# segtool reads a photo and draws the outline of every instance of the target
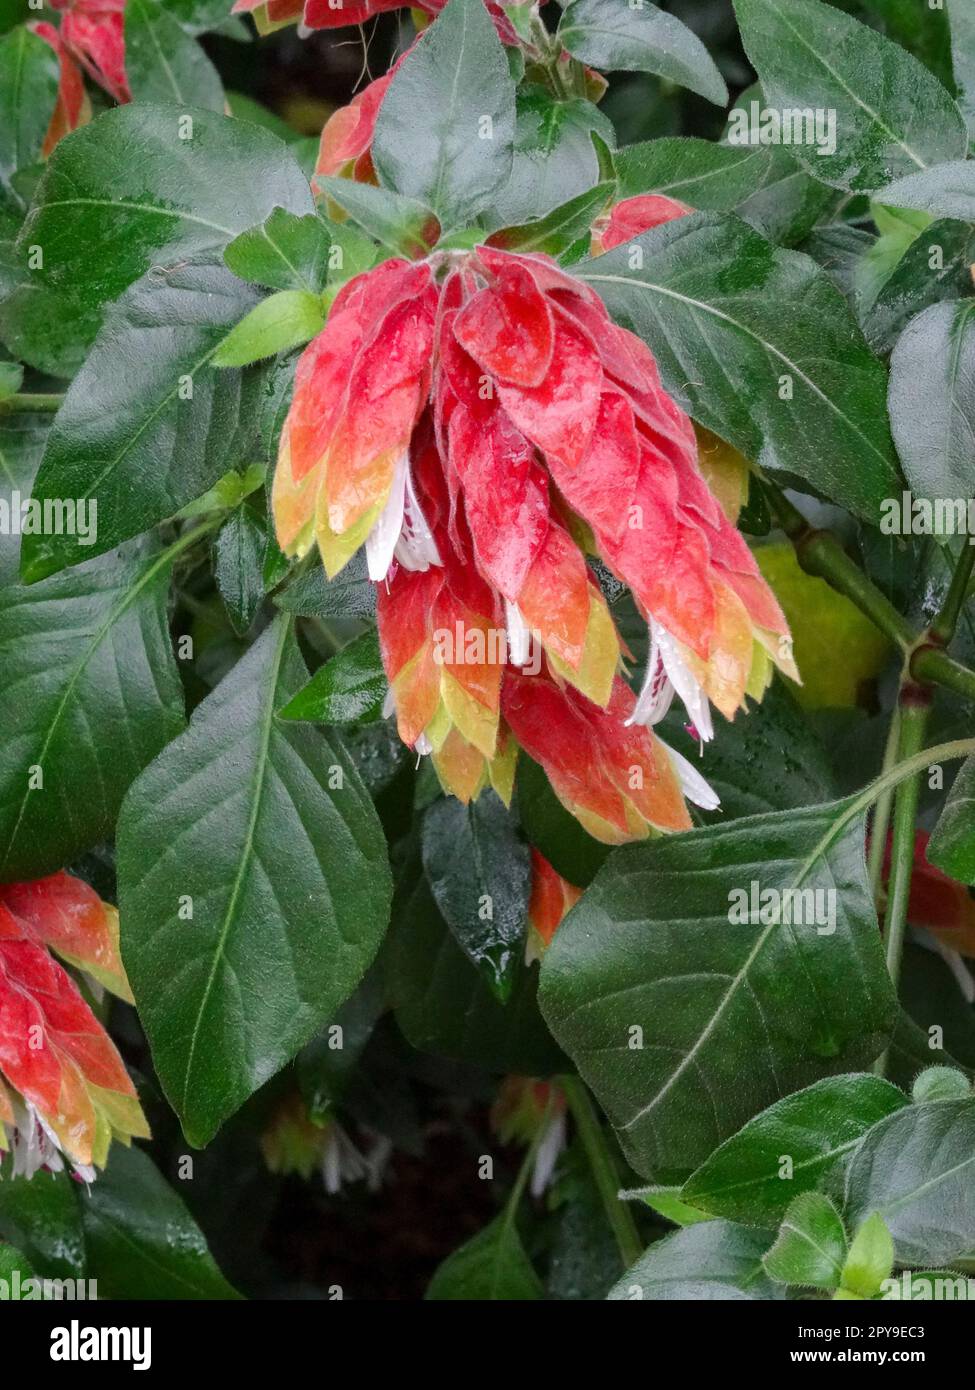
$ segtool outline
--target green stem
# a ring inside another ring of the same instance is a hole
[[[873,820],[868,861],[868,871],[873,901],[878,903],[880,891],[887,836],[893,800],[893,791],[888,787],[878,798]],[[898,757],[900,722],[900,708],[898,704],[892,713],[881,773],[886,773],[896,764]]]
[[[903,778],[895,796],[891,850],[891,859],[884,924],[885,951],[887,968],[896,995],[899,985],[914,860],[917,812],[919,801],[922,768],[918,768]],[[924,740],[929,711],[928,701],[915,702],[910,699],[911,686],[902,693],[899,725],[898,757],[901,770],[919,756]],[[883,1075],[887,1068],[888,1053],[886,1049],[875,1065],[876,1074]],[[931,750],[925,750],[925,758]]]
[[[0,403],[0,413],[55,412],[59,409],[65,396],[59,393],[20,393],[6,397]]]
[[[975,700],[975,672],[953,658],[936,646],[920,645],[913,654],[910,663],[910,675],[921,684],[937,684],[951,690],[969,700]]]
[[[839,540],[829,532],[814,529],[776,485],[765,480],[763,485],[769,500],[787,537],[792,541],[801,568],[812,575],[823,579],[852,602],[895,645],[906,651],[913,645],[917,636],[907,621],[847,554]]]
[[[628,1268],[640,1258],[644,1247],[629,1207],[619,1199],[620,1177],[615,1159],[606,1142],[587,1090],[579,1077],[566,1075],[558,1078],[574,1120],[610,1225],[616,1240],[624,1269]]]
[[[947,645],[954,635],[967,596],[969,583],[975,561],[975,545],[966,543],[957,561],[947,594],[939,612],[929,629],[929,635],[933,641]]]

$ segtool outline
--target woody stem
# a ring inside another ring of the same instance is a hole
[[[577,1076],[566,1075],[559,1077],[558,1082],[564,1093],[603,1204],[607,1219],[615,1237],[624,1269],[628,1268],[640,1258],[644,1247],[629,1207],[619,1199],[620,1178],[615,1158],[607,1144],[585,1085]]]

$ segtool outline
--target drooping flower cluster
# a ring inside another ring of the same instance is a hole
[[[701,474],[692,424],[662,387],[654,359],[642,341],[613,323],[597,294],[547,257],[481,246],[470,252],[435,252],[420,263],[391,259],[349,282],[336,296],[327,325],[300,358],[273,488],[278,539],[287,554],[303,554],[316,542],[330,577],[365,543],[370,576],[377,582],[381,648],[402,739],[420,752],[431,753],[444,786],[466,800],[490,782],[504,797],[510,790],[516,744],[543,765],[558,796],[596,837],[611,843],[690,825],[681,791],[707,807],[717,800],[694,768],[650,732],[678,692],[701,739],[711,737],[710,701],[730,719],[750,695],[761,697],[775,662],[792,672],[785,620],[739,533],[721,510]],[[631,589],[650,629],[650,655],[642,691],[636,698],[619,673],[624,650],[586,552],[594,554]]]
[[[528,1077],[510,1075],[503,1080],[490,1115],[491,1126],[503,1144],[515,1143],[535,1149],[529,1188],[532,1196],[541,1196],[551,1183],[559,1160],[565,1148],[567,1127],[565,1094],[557,1084]]]
[[[97,1166],[104,1166],[112,1137],[129,1144],[132,1137],[150,1137],[134,1087],[116,1049],[68,972],[52,957],[51,950],[86,973],[97,988],[105,988],[131,1003],[131,996],[118,953],[118,919],[115,909],[103,903],[86,883],[61,872],[43,880],[0,886],[0,1150],[12,1153],[14,1173],[31,1177],[40,1167],[60,1172],[67,1162],[75,1174],[90,1182]]]
[[[365,1154],[357,1147],[342,1124],[330,1114],[318,1120],[312,1118],[301,1095],[293,1091],[277,1107],[260,1138],[260,1147],[269,1171],[280,1176],[295,1174],[307,1180],[318,1171],[328,1194],[335,1195],[348,1183],[364,1181],[369,1191],[379,1190],[392,1150],[391,1141],[385,1136],[369,1130],[370,1146]]]

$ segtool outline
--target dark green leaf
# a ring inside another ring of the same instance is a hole
[[[949,0],[948,13],[950,27],[954,77],[959,91],[959,103],[967,118],[970,135],[975,139],[975,12],[966,0]]]
[[[761,146],[747,147],[718,144],[708,140],[685,137],[665,137],[621,148],[615,155],[620,198],[656,191],[686,203],[692,208],[717,212],[731,212],[763,182],[771,160],[770,149]]]
[[[426,255],[437,238],[439,225],[435,216],[423,203],[385,189],[344,179],[319,176],[316,181],[333,202],[337,203],[361,229],[395,254],[411,258]]]
[[[975,1097],[908,1106],[877,1125],[861,1144],[847,1171],[844,1213],[854,1226],[874,1212],[880,1212],[894,1239],[898,1262],[906,1265],[949,1264],[975,1250]]]
[[[380,655],[377,631],[373,628],[355,639],[323,664],[308,683],[278,712],[279,718],[290,721],[306,721],[329,724],[362,723],[373,722],[380,718],[388,684]]]
[[[109,111],[56,146],[39,185],[33,206],[16,243],[16,257],[26,279],[0,308],[0,329],[16,328],[20,356],[43,370],[50,369],[46,337],[37,337],[44,322],[53,323],[60,351],[85,347],[94,339],[104,306],[154,265],[176,269],[185,259],[219,251],[239,233],[263,221],[276,206],[301,214],[314,211],[308,182],[281,141],[255,125],[198,108],[137,102]],[[43,265],[28,269],[32,246],[42,248]]]
[[[723,1221],[710,1221],[689,1226],[654,1243],[609,1292],[608,1299],[616,1301],[672,1301],[689,1300],[700,1301],[766,1299],[780,1296],[765,1276],[761,1261],[771,1239],[770,1233],[752,1230]]]
[[[752,1225],[774,1228],[782,1218],[790,1201],[799,1193],[818,1187],[825,1175],[847,1159],[873,1125],[908,1102],[902,1092],[887,1081],[869,1074],[829,1077],[779,1101],[749,1121],[737,1134],[723,1143],[690,1177],[681,1192],[681,1199],[712,1214]]]
[[[210,1300],[235,1299],[239,1296],[222,1275],[208,1249],[206,1239],[177,1193],[167,1184],[148,1155],[137,1148],[113,1145],[107,1169],[79,1200],[89,1255],[89,1273],[97,1281],[100,1298],[147,1300]]]
[[[557,100],[541,87],[530,85],[518,91],[513,163],[509,180],[485,210],[485,220],[492,229],[540,219],[569,199],[588,191],[604,177],[593,138],[595,134],[611,145],[616,141],[611,122],[591,102],[581,99]]]
[[[157,0],[127,0],[124,16],[125,71],[134,101],[143,102],[173,102],[223,112],[224,94],[219,75],[201,47]]]
[[[898,491],[899,481],[886,416],[886,371],[868,350],[839,291],[810,258],[776,248],[735,217],[700,213],[667,223],[578,268],[577,273],[600,293],[617,320],[643,337],[656,355],[666,387],[697,419],[765,469],[786,469],[861,516],[874,521],[884,499]]]
[[[306,343],[324,328],[325,314],[321,296],[306,290],[282,290],[257,303],[219,344],[211,359],[213,368],[239,367],[283,353]]]
[[[401,64],[382,102],[371,147],[373,164],[386,187],[433,208],[446,231],[469,224],[510,178],[515,118],[514,87],[502,46],[482,0],[451,0]]]
[[[847,1253],[847,1240],[842,1218],[828,1197],[819,1192],[809,1191],[798,1195],[789,1205],[774,1243],[763,1258],[764,1268],[771,1278],[782,1284],[831,1290],[838,1287]]]
[[[480,968],[502,1001],[508,996],[523,949],[531,874],[528,848],[519,837],[507,808],[493,792],[487,791],[466,807],[454,798],[440,799],[425,812],[422,829],[423,865],[437,904],[456,940],[474,964]]]
[[[581,237],[587,237],[593,221],[609,200],[614,188],[612,182],[603,182],[563,204],[542,218],[495,233],[491,238],[491,244],[521,253],[528,252],[539,252],[558,257]]]
[[[864,863],[864,802],[854,800],[758,816],[616,850],[573,912],[563,921],[542,963],[541,1003],[552,1032],[594,1089],[635,1169],[658,1184],[681,1181],[747,1120],[779,1098],[828,1075],[859,1068],[873,1060],[894,1026],[895,1004],[884,964]]]
[[[930,862],[965,884],[975,884],[975,759],[969,757],[959,771],[926,850],[926,856]]]
[[[437,1269],[425,1294],[426,1300],[527,1301],[542,1299],[542,1285],[521,1242],[513,1214],[506,1211],[483,1230],[451,1254]]]
[[[975,455],[971,446],[975,430],[975,299],[934,304],[913,319],[898,340],[890,362],[889,409],[892,430],[907,481],[915,497],[932,500],[968,499],[975,491]],[[951,538],[947,535],[937,536],[943,544]]]
[[[118,864],[123,956],[160,1079],[192,1143],[206,1143],[230,1114],[304,1045],[352,992],[377,949],[387,923],[390,889],[384,837],[370,801],[347,755],[314,729],[277,722],[273,713],[306,681],[306,672],[286,619],[281,617],[195,712],[188,732],[171,744],[134,786],[120,814]]]
[[[235,510],[219,530],[214,547],[214,578],[235,630],[242,635],[250,628],[264,593],[262,568],[267,537],[264,519],[253,506],[245,502]]]
[[[568,51],[582,61],[599,69],[648,72],[689,89],[720,106],[727,104],[728,92],[723,79],[700,39],[676,17],[661,10],[647,0],[570,0],[559,25],[558,36]]]
[[[240,460],[232,452],[243,403],[241,373],[211,371],[210,362],[228,330],[254,302],[256,294],[217,263],[190,263],[168,272],[152,271],[128,290],[111,309],[87,362],[70,387],[50,435],[33,491],[38,500],[72,498],[97,504],[97,538],[87,548],[73,535],[25,535],[21,558],[22,575],[30,582],[82,561],[156,525],[204,492]]]
[[[167,596],[174,551],[137,544],[32,587],[9,586],[0,597],[0,699],[6,712],[4,739],[0,745],[0,879],[25,879],[56,872],[111,832],[121,801],[131,781],[183,726],[183,697],[168,630]]]
[[[304,290],[319,294],[325,287],[331,241],[327,227],[317,215],[299,216],[282,208],[276,208],[263,223],[240,233],[223,251],[225,263],[240,278],[278,290]]]
[[[10,178],[15,172],[36,162],[40,157],[42,145],[57,100],[59,67],[55,51],[41,38],[21,25],[0,40],[0,195],[5,194],[19,207],[22,201],[11,189]]]
[[[322,566],[315,561],[310,569],[300,575],[274,598],[280,609],[300,615],[326,619],[339,618],[373,618],[376,610],[376,587],[367,577],[364,555],[360,551],[338,575],[329,581]]]
[[[0,1183],[0,1236],[17,1245],[41,1278],[84,1278],[86,1273],[86,1250],[75,1186],[68,1173],[51,1174],[39,1172],[30,1181],[22,1177],[14,1178],[7,1172]]]
[[[975,258],[975,229],[965,224],[950,220],[934,222],[911,241],[880,286],[872,303],[861,310],[861,320],[866,338],[876,352],[888,352],[913,316],[934,303],[958,298],[970,292],[972,285],[970,267]]]
[[[33,480],[40,462],[54,416],[49,413],[18,412],[8,414],[0,413],[0,498],[9,508],[22,509],[24,501],[30,496]],[[19,573],[20,533],[9,523],[6,530],[0,530],[0,583],[5,584],[15,581]]]
[[[400,1027],[413,1047],[494,1071],[544,1076],[563,1069],[567,1062],[548,1033],[536,1006],[537,966],[515,965],[513,985],[506,1003],[501,1004],[485,979],[483,972],[471,964],[442,919],[425,878],[421,875],[394,909],[392,935],[384,959],[388,992]]]
[[[756,70],[769,107],[779,111],[835,111],[835,151],[820,153],[825,146],[800,142],[790,146],[797,159],[818,180],[848,190],[875,190],[894,178],[943,161],[964,156],[967,141],[964,123],[951,96],[917,59],[869,27],[818,0],[734,0],[746,52]]]

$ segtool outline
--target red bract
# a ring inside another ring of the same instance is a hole
[[[46,159],[62,137],[85,124],[91,119],[91,109],[84,86],[82,74],[73,61],[57,29],[48,22],[38,22],[28,26],[56,52],[59,62],[59,83],[57,100],[41,150],[42,157]]]
[[[582,890],[562,877],[539,851],[533,848],[531,852],[531,892],[529,902],[525,957],[526,965],[543,955],[565,915],[581,897]]]
[[[592,254],[597,255],[613,248],[652,228],[691,213],[692,209],[683,203],[660,194],[636,195],[621,201],[612,208],[609,214],[597,220],[592,227]]]
[[[330,577],[365,543],[370,576],[379,584],[379,638],[402,739],[433,758],[444,785],[467,800],[489,782],[508,796],[517,744],[544,766],[561,801],[598,837],[612,843],[690,824],[681,791],[708,808],[718,801],[693,767],[650,734],[677,690],[703,739],[711,735],[709,698],[731,719],[748,694],[761,696],[775,660],[792,673],[785,621],[738,532],[722,512],[701,475],[692,425],[661,386],[655,362],[642,342],[612,323],[599,297],[544,256],[513,254],[482,246],[471,252],[434,253],[421,263],[392,259],[349,282],[336,297],[327,325],[300,358],[273,488],[278,539],[287,554],[304,554],[316,541]],[[637,699],[618,675],[622,648],[603,594],[585,558],[588,548],[630,587],[648,622],[651,640],[647,679]]]
[[[307,30],[326,29],[362,25],[380,13],[407,8],[403,0],[235,0],[231,13],[253,12],[267,6],[267,18],[272,26],[299,20]],[[501,5],[491,0],[486,0],[488,9],[502,42],[513,44],[517,42],[515,32]],[[418,14],[433,18],[443,9],[447,0],[416,0],[408,7]]]
[[[120,103],[130,102],[131,96],[125,70],[124,12],[126,0],[51,0],[52,6],[63,13],[59,31],[63,44],[69,54],[99,86]]]
[[[68,973],[50,954],[49,947],[125,999],[132,1000],[118,954],[118,927],[116,910],[103,904],[88,884],[63,873],[34,882],[0,886],[0,1148],[14,1150],[14,1170],[29,1177],[41,1166],[60,1171],[63,1155],[78,1173],[90,1180],[94,1176],[93,1165],[103,1166],[112,1136],[126,1141],[149,1134],[133,1085],[115,1048]]]

